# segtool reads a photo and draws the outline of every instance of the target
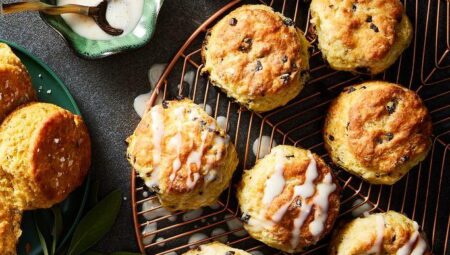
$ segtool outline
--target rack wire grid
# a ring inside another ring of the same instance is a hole
[[[184,221],[179,217],[173,222],[173,216],[181,216],[183,211],[147,220],[145,214],[162,209],[158,207],[144,210],[143,205],[146,201],[157,200],[156,195],[144,196],[148,191],[133,169],[131,177],[132,208],[137,241],[142,253],[151,254],[181,254],[193,246],[213,240],[225,240],[231,246],[260,254],[285,254],[253,239],[241,228],[229,228],[227,224],[240,218],[239,207],[235,198],[235,189],[243,170],[251,168],[257,159],[252,153],[251,142],[265,135],[270,136],[271,143],[288,144],[310,149],[330,162],[323,146],[322,131],[324,117],[330,102],[346,86],[372,79],[379,79],[401,84],[417,92],[421,97],[430,111],[433,123],[432,148],[427,158],[393,186],[372,185],[332,165],[342,188],[341,209],[338,221],[351,217],[352,210],[362,207],[369,208],[369,212],[382,212],[395,209],[421,224],[434,254],[450,254],[449,242],[450,228],[450,147],[450,37],[450,1],[440,0],[404,0],[404,7],[414,26],[414,38],[410,46],[392,67],[383,73],[374,77],[358,75],[333,70],[324,62],[318,49],[315,35],[310,23],[309,2],[302,0],[273,0],[269,2],[262,1],[231,1],[204,22],[188,39],[165,69],[150,99],[150,105],[155,104],[158,94],[163,93],[164,98],[171,99],[180,94],[190,98],[197,103],[212,106],[213,116],[226,116],[228,133],[237,147],[240,163],[230,186],[221,196],[218,208],[204,208],[203,215]],[[300,95],[284,107],[262,114],[249,111],[228,98],[201,75],[202,63],[200,49],[207,30],[231,10],[248,3],[260,3],[269,5],[286,16],[292,18],[303,31],[312,45],[310,62],[311,79]],[[302,254],[324,254],[327,250],[329,236]],[[204,240],[188,243],[189,236],[196,233],[204,233],[208,235]],[[184,78],[189,71],[195,74],[194,83],[189,87]],[[143,234],[144,227],[156,222],[158,227]],[[219,227],[225,230],[217,234],[212,230]],[[144,238],[151,238],[154,242],[144,242]]]

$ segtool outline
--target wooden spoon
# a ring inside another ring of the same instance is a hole
[[[59,15],[67,13],[72,13],[79,14],[91,17],[102,30],[111,35],[116,36],[123,34],[123,30],[112,27],[108,22],[106,18],[106,12],[108,5],[108,0],[103,0],[101,3],[94,7],[89,6],[77,5],[73,4],[58,6],[51,5],[41,2],[37,1],[29,2],[21,2],[5,4],[0,4],[0,13],[5,14],[10,14],[22,12],[27,11],[39,11],[45,13],[49,15]]]

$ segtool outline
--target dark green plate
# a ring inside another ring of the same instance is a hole
[[[38,93],[39,100],[43,102],[47,102],[55,104],[68,110],[75,114],[80,115],[80,111],[68,90],[54,72],[50,70],[48,66],[22,48],[18,46],[0,39],[0,41],[9,45],[27,68],[32,79],[33,85]],[[18,247],[18,254],[22,255],[29,254],[35,255],[43,253],[39,241],[38,236],[36,231],[34,219],[37,218],[41,230],[45,238],[50,241],[51,239],[51,229],[53,225],[53,215],[51,210],[28,211],[24,215],[22,223],[22,235]],[[62,212],[64,227],[62,236],[58,245],[59,248],[66,242],[73,231],[81,216],[86,203],[89,187],[89,176],[83,186],[71,193],[69,197],[59,205]]]
[[[41,18],[60,35],[61,35],[70,47],[74,50],[76,54],[84,58],[91,59],[96,59],[101,58],[125,51],[140,48],[149,42],[155,30],[158,14],[164,0],[144,0],[144,6],[142,16],[134,31],[124,36],[118,37],[114,39],[103,41],[86,39],[86,38],[80,36],[71,29],[60,16],[52,16],[41,13]],[[55,5],[58,0],[43,0],[43,2]]]

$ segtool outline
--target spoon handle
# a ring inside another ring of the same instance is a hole
[[[47,14],[52,15],[58,15],[66,13],[73,13],[85,15],[89,15],[89,8],[91,7],[85,6],[72,4],[60,6],[55,6],[44,3],[37,1],[31,2],[21,2],[5,4],[1,4],[0,9],[0,14],[10,14],[28,11],[40,11]]]

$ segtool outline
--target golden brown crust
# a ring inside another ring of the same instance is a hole
[[[359,85],[348,87],[331,105],[327,116],[324,133],[325,145],[334,162],[349,171],[359,175],[373,183],[391,184],[397,181],[411,168],[424,158],[431,146],[431,138],[432,129],[431,120],[427,110],[418,95],[411,91],[398,85],[384,82],[367,82]]]
[[[157,192],[162,205],[170,210],[183,210],[194,209],[214,203],[222,191],[227,187],[238,162],[236,150],[225,131],[218,127],[216,120],[208,115],[201,107],[188,100],[166,101],[161,105],[156,105],[146,113],[136,129],[133,135],[128,138],[128,144],[127,157],[132,165],[150,188]]]
[[[311,6],[312,22],[316,28],[319,39],[319,45],[325,58],[333,68],[340,70],[357,71],[361,69],[369,69],[368,71],[372,73],[379,73],[391,65],[409,43],[412,36],[412,31],[408,19],[404,13],[402,3],[398,0],[313,0]]]
[[[340,189],[338,183],[334,178],[331,170],[319,156],[311,154],[316,163],[317,175],[313,182],[313,192],[310,197],[296,194],[294,190],[305,184],[300,190],[309,190],[306,183],[308,174],[313,177],[314,173],[306,173],[311,161],[307,151],[290,146],[278,146],[273,148],[270,154],[258,161],[254,168],[245,172],[241,183],[238,189],[237,194],[245,222],[244,226],[251,236],[275,248],[288,252],[298,252],[315,243],[322,238],[331,230],[339,211],[340,204],[339,199]],[[312,222],[320,217],[316,216],[322,212],[318,204],[313,202],[325,188],[320,191],[317,187],[325,182],[326,176],[331,178],[329,185],[333,186],[330,194],[326,197],[327,207],[323,228],[319,233],[314,235],[311,231]],[[271,193],[277,189],[267,190],[268,185],[278,186],[271,181],[280,162],[284,162],[282,174],[285,182],[280,193],[275,196],[267,205],[265,201],[266,192]],[[300,215],[308,210],[308,206],[311,206],[297,236],[297,246],[293,247],[292,242],[294,237],[294,223]],[[284,214],[280,214],[280,208],[286,208]]]
[[[255,111],[267,111],[285,104],[299,93],[304,84],[306,76],[305,71],[309,69],[307,49],[309,45],[300,30],[296,29],[293,21],[275,12],[269,7],[262,5],[245,5],[233,11],[216,24],[207,34],[202,51],[202,55],[205,65],[202,71],[209,73],[211,81],[240,103]]]
[[[233,248],[224,244],[218,242],[214,242],[212,243],[204,244],[185,253],[182,255],[249,255],[251,254],[242,250]]]
[[[57,106],[44,103],[31,103],[14,111],[0,126],[0,163],[4,172],[11,176],[11,180],[14,185],[14,195],[20,209],[27,210],[38,208],[47,208],[65,199],[69,193],[82,184],[90,165],[91,151],[90,140],[87,129],[81,118]]]
[[[22,104],[36,100],[36,94],[32,86],[30,77],[25,67],[6,44],[0,43],[0,123],[9,113]]]
[[[21,211],[17,209],[13,195],[13,187],[10,178],[7,174],[2,171],[0,166],[0,248],[1,254],[10,255],[16,255],[16,244],[21,234],[20,225],[22,213]]]
[[[426,244],[425,240],[416,223],[405,216],[399,213],[392,211],[387,211],[389,212],[373,214],[364,218],[357,218],[338,228],[333,235],[330,245],[330,255],[352,255],[367,254],[370,249],[380,249],[380,254],[394,255],[411,240],[410,252],[404,254],[409,254],[415,248],[419,249],[419,238],[424,253],[417,253],[427,255],[431,253]],[[382,226],[380,226],[377,217],[381,217]],[[379,237],[380,242],[376,243]]]

